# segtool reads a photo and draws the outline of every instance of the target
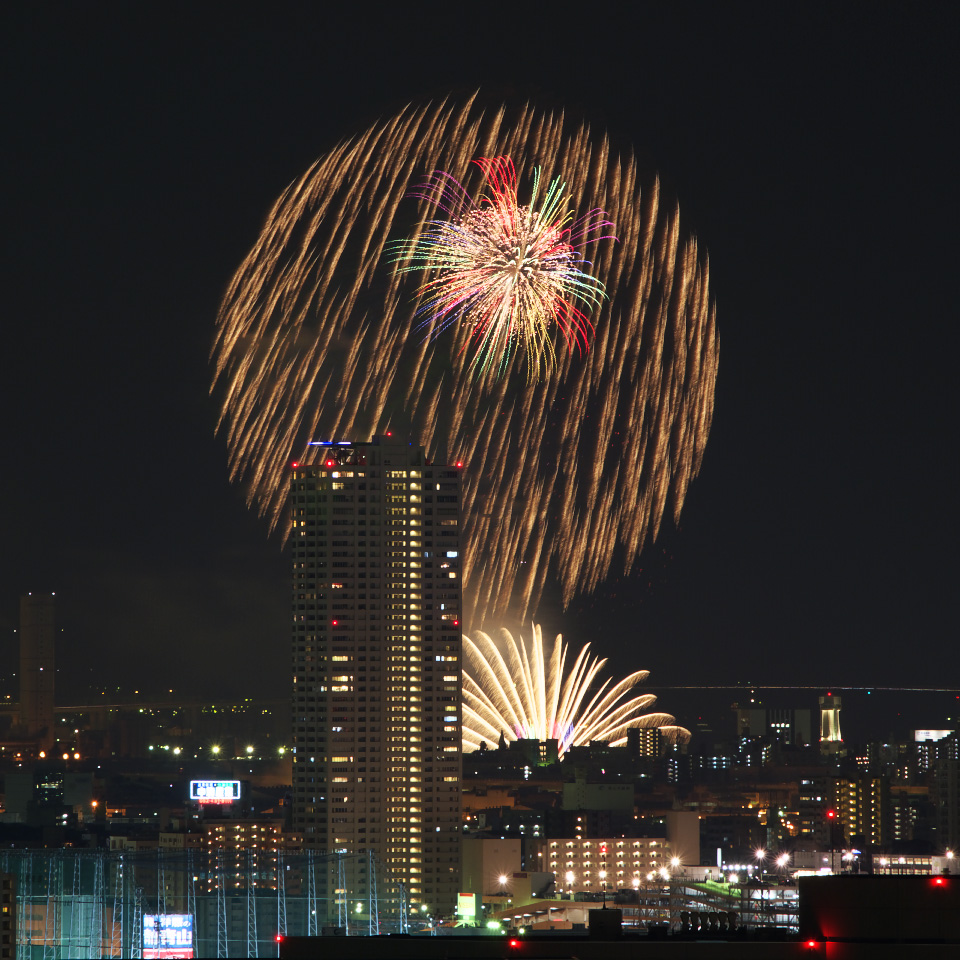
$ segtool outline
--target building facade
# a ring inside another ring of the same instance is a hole
[[[838,826],[842,829],[841,842],[853,842],[853,838],[862,837],[867,845],[875,847],[885,846],[892,838],[890,820],[890,784],[885,777],[863,774],[854,778],[841,777],[834,780],[834,810]]]
[[[681,867],[675,860],[672,846],[665,835],[660,837],[636,838],[613,837],[593,839],[567,838],[535,841],[530,851],[528,869],[555,874],[555,894],[585,892],[600,895],[634,887],[648,880],[677,871]]]
[[[805,746],[813,742],[813,725],[812,712],[808,709],[778,709],[758,707],[745,708],[735,707],[738,744],[742,744],[751,738],[766,737],[772,742],[779,742],[785,745]]]
[[[385,436],[368,442],[316,444],[311,464],[295,464],[291,476],[293,579],[293,828],[309,848],[329,854],[371,852],[388,877],[404,885],[410,908],[453,912],[459,885],[461,764],[461,639],[460,470],[428,463],[423,450]],[[365,896],[371,883],[366,858],[351,858],[346,877],[332,861],[320,883],[320,897]]]
[[[17,915],[16,878],[12,873],[0,872],[0,960],[16,957],[17,953],[17,934],[16,919]]]

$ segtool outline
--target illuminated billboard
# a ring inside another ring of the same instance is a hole
[[[954,730],[941,729],[937,730],[927,729],[929,730],[915,730],[914,733],[915,742],[940,741],[955,732]]]
[[[201,804],[230,804],[240,800],[241,794],[241,782],[234,780],[190,780],[190,799]]]
[[[191,916],[187,914],[144,914],[143,919],[143,942],[142,957],[146,960],[153,960],[185,958],[194,958]]]
[[[473,893],[458,893],[458,900],[457,913],[460,925],[467,926],[476,926],[478,921],[482,916],[482,895]]]

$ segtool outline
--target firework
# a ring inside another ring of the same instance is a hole
[[[485,191],[478,204],[450,173],[437,170],[411,194],[441,208],[447,218],[428,222],[418,241],[402,241],[394,246],[392,261],[401,263],[400,272],[425,271],[433,276],[416,291],[421,303],[416,314],[436,334],[458,320],[472,326],[475,355],[473,364],[483,369],[493,364],[500,376],[518,347],[525,346],[528,380],[540,379],[541,368],[555,365],[551,328],[556,325],[568,350],[586,350],[594,326],[576,304],[598,307],[605,294],[603,284],[581,268],[587,265],[574,246],[612,225],[601,210],[593,209],[575,222],[559,178],[551,182],[539,206],[540,170],[535,167],[530,205],[519,204],[517,176],[510,157],[475,160],[485,179]]]
[[[531,645],[501,628],[499,644],[486,633],[477,632],[473,640],[464,634],[463,705],[463,751],[473,751],[483,743],[496,744],[502,734],[507,741],[518,739],[557,740],[560,758],[570,747],[588,744],[591,740],[607,741],[616,746],[625,744],[629,728],[656,727],[671,740],[689,741],[690,732],[674,724],[674,717],[664,713],[643,713],[657,701],[655,695],[632,696],[633,689],[647,678],[650,671],[638,670],[614,684],[610,679],[598,681],[606,661],[591,656],[589,642],[580,651],[570,670],[566,670],[568,648],[558,634],[548,658],[539,625],[533,624]]]
[[[718,345],[706,263],[694,238],[681,236],[676,205],[662,205],[656,179],[643,186],[633,155],[615,153],[607,137],[534,107],[484,109],[475,98],[410,107],[329,151],[282,194],[224,295],[213,350],[214,382],[221,404],[219,430],[227,439],[231,478],[245,482],[248,499],[287,538],[286,471],[292,459],[309,464],[317,449],[308,442],[321,436],[363,440],[389,430],[425,447],[435,462],[464,462],[461,541],[464,555],[465,621],[471,629],[533,614],[548,579],[559,579],[564,603],[606,578],[619,545],[618,566],[628,574],[645,540],[656,535],[664,514],[677,518],[689,485],[700,467],[712,417]],[[389,261],[388,245],[399,236],[417,244],[430,221],[439,219],[437,201],[409,199],[409,188],[435,170],[449,171],[472,197],[482,192],[482,171],[470,162],[477,157],[510,156],[522,171],[539,165],[544,183],[558,179],[588,208],[603,209],[616,225],[617,245],[591,237],[579,251],[608,296],[589,352],[564,351],[561,332],[553,332],[557,364],[548,378],[528,382],[519,352],[482,370],[471,365],[469,324],[455,323],[439,339],[418,335],[412,279]]]

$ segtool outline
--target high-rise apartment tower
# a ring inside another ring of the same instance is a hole
[[[356,854],[370,850],[394,880],[403,882],[411,909],[452,912],[459,886],[461,775],[461,633],[460,480],[458,467],[429,464],[422,449],[380,435],[368,443],[320,443],[310,464],[294,464],[291,483],[293,578],[293,825],[311,849]],[[370,857],[349,856],[340,865],[331,859],[316,891],[334,918],[338,899],[368,895]],[[379,896],[384,899],[384,876],[378,872]]]

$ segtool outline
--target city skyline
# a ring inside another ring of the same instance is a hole
[[[335,142],[404,103],[480,86],[489,94],[562,105],[636,151],[709,255],[722,349],[714,422],[700,474],[690,489],[678,531],[668,521],[627,582],[612,576],[562,614],[555,587],[537,616],[545,630],[589,640],[618,673],[647,668],[658,683],[753,680],[936,685],[960,667],[951,637],[956,509],[940,449],[950,450],[948,253],[949,155],[943,130],[946,29],[934,11],[904,22],[887,10],[863,24],[850,10],[831,16],[829,32],[796,16],[789,51],[742,12],[698,11],[696,23],[662,11],[637,14],[643,34],[637,57],[615,36],[608,77],[555,77],[547,87],[505,60],[492,72],[466,58],[443,82],[385,33],[344,22],[346,49],[316,56],[317,20],[297,37],[238,18],[221,45],[216,23],[199,18],[188,35],[170,22],[141,37],[138,20],[18,11],[9,16],[12,152],[6,158],[15,245],[9,306],[16,364],[4,384],[13,466],[5,478],[2,638],[13,651],[20,593],[56,589],[66,688],[94,679],[127,684],[143,673],[186,690],[239,693],[255,684],[282,693],[288,559],[228,483],[225,444],[212,436],[217,406],[207,395],[208,355],[219,298],[277,194]],[[353,50],[376,51],[378,61],[349,92],[335,84]]]

